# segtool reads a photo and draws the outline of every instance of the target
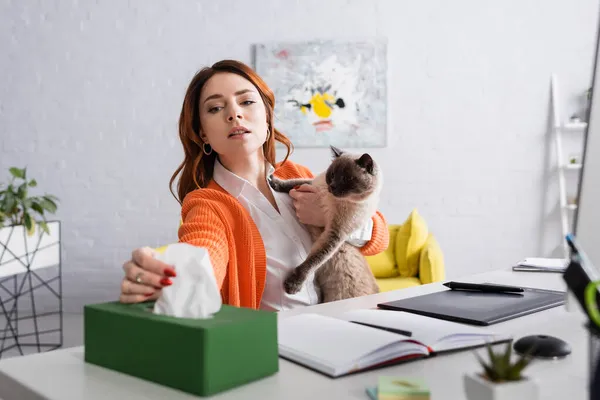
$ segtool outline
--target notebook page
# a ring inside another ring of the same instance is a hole
[[[316,314],[302,314],[278,321],[278,342],[281,355],[285,357],[287,356],[299,362],[310,363],[311,360],[320,364],[328,366],[333,370],[353,363],[367,357],[381,348],[400,342],[405,339],[393,333],[374,329],[338,319]]]
[[[493,337],[494,334],[479,327],[466,325],[406,312],[389,310],[369,309],[347,311],[338,317],[345,320],[352,320],[397,329],[409,331],[413,334],[411,338],[435,349],[437,343],[444,339],[447,339],[453,336],[460,336],[463,344],[468,345],[468,335],[478,341],[482,337]]]

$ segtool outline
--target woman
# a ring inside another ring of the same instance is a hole
[[[273,310],[283,310],[298,306],[317,304],[318,290],[310,278],[299,293],[290,296],[283,289],[283,281],[289,272],[306,258],[312,243],[304,224],[324,226],[324,216],[311,186],[303,185],[288,194],[273,192],[266,180],[272,172],[285,179],[313,177],[309,170],[288,160],[291,149],[290,140],[273,127],[275,96],[265,83],[251,68],[237,61],[225,60],[203,69],[195,75],[186,92],[179,123],[180,138],[184,148],[185,158],[170,180],[171,192],[174,179],[181,173],[178,183],[178,200],[182,206],[182,224],[179,229],[179,241],[208,249],[224,304]],[[176,275],[175,268],[155,259],[150,248],[134,250],[131,259],[123,265],[125,276],[122,282],[120,301],[127,303],[158,299],[162,288],[171,284]],[[377,213],[366,227],[352,239],[364,255],[373,255],[386,250],[389,239],[387,225],[382,215]],[[286,158],[275,168],[275,141],[287,146]]]

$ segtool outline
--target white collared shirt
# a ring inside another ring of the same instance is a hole
[[[314,274],[310,275],[300,291],[292,296],[284,292],[283,282],[292,270],[306,259],[313,243],[310,234],[304,225],[298,221],[293,204],[293,199],[286,193],[282,193],[271,190],[280,212],[277,211],[260,191],[246,180],[229,171],[216,159],[214,167],[213,177],[216,183],[237,199],[250,215],[258,229],[265,247],[266,257],[266,281],[260,307],[262,309],[277,311],[287,310],[295,307],[318,304],[318,289],[314,282]],[[349,240],[353,245],[360,246],[370,239],[372,231],[372,220],[362,229],[354,233]],[[274,170],[273,165],[267,164],[267,176],[271,175]]]

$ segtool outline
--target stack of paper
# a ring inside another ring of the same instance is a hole
[[[527,258],[517,263],[513,268],[513,270],[518,271],[545,272],[564,272],[567,266],[568,262],[566,259],[558,258]]]

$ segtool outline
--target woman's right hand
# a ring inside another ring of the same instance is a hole
[[[171,278],[176,277],[175,267],[155,259],[155,251],[147,247],[137,249],[132,252],[132,258],[123,264],[123,268],[125,275],[122,281],[121,288],[120,302],[125,303],[135,303],[150,300],[157,299],[161,292],[162,288],[172,284]]]

